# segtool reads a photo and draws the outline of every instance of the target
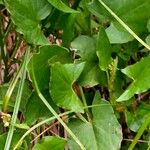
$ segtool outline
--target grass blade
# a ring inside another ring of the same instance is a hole
[[[25,81],[26,73],[26,69],[29,57],[30,49],[31,48],[27,48],[23,64],[22,71],[22,77],[19,85],[18,92],[16,98],[16,100],[13,113],[9,129],[7,136],[5,145],[4,150],[10,150],[11,143],[15,127],[16,126],[14,126],[16,122],[19,109],[22,95],[24,85]]]

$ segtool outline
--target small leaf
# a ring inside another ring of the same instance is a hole
[[[59,10],[60,10],[66,13],[77,13],[78,11],[72,9],[68,6],[61,1],[63,0],[48,0],[49,3]]]
[[[36,144],[33,148],[33,150],[64,150],[66,142],[63,138],[60,138],[51,136],[47,136],[45,137]]]
[[[134,97],[134,94],[138,94],[144,92],[150,88],[150,74],[149,76],[150,70],[150,56],[146,57],[145,58],[140,60],[140,61],[133,65],[129,66],[122,70],[122,72],[128,76],[129,77],[133,79],[133,81],[130,85],[125,91],[117,100],[118,102],[123,101],[129,100],[133,95]]]
[[[106,71],[107,70],[109,65],[111,62],[111,46],[105,31],[104,28],[100,28],[99,34],[98,36],[97,45],[96,52],[99,59],[99,65],[101,69],[102,70]]]
[[[84,65],[84,63],[76,64],[63,64],[65,65],[58,63],[54,63],[56,64],[52,65],[51,70],[50,88],[50,93],[54,102],[59,106],[68,109],[70,109],[76,112],[83,112],[83,108],[82,104],[80,100],[76,94],[73,89],[73,85],[80,75],[83,69]]]
[[[84,145],[85,145],[86,149],[87,150],[110,150],[108,149],[115,150],[119,150],[121,145],[122,137],[122,133],[121,128],[114,114],[113,109],[109,102],[100,99],[100,95],[97,93],[94,99],[93,105],[99,105],[92,108],[93,119],[92,120],[92,124],[88,122],[82,122],[81,120],[75,119],[70,120],[68,127],[69,125],[69,127],[75,134]],[[80,149],[76,143],[72,140],[69,140],[69,148],[72,150],[80,150]]]

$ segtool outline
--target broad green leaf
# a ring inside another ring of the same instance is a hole
[[[36,121],[45,119],[46,118],[51,117],[52,115],[49,111],[47,107],[46,107],[38,96],[35,92],[33,92],[29,99],[27,104],[26,106],[26,110],[24,115],[25,117],[25,121],[27,124],[31,124],[31,125],[35,123]],[[53,108],[57,108],[56,107],[52,102],[51,97],[50,99],[49,93],[48,91],[44,91],[43,93],[45,97],[52,107],[53,105]]]
[[[86,149],[87,150],[110,150],[108,149],[115,150],[119,150],[121,145],[122,137],[122,133],[121,128],[117,120],[112,107],[109,102],[100,99],[100,95],[97,93],[94,99],[93,105],[98,105],[100,106],[93,107],[92,110],[93,117],[92,119],[92,123],[88,122],[83,122],[80,120],[76,119],[70,120],[69,124],[68,125],[69,127],[75,134],[84,145],[85,145]],[[76,143],[72,140],[69,140],[69,148],[72,150],[80,150],[80,149]]]
[[[133,96],[135,95],[133,94],[138,94],[144,92],[150,88],[150,74],[149,76],[150,70],[150,56],[149,56],[147,57],[146,57],[142,59],[138,62],[133,65],[129,66],[122,70],[122,72],[132,79],[133,79],[133,81],[120,97],[116,100],[119,102],[120,101],[124,101],[128,100]]]
[[[11,15],[11,18],[14,23],[17,27],[17,29],[20,33],[24,34],[24,36],[27,41],[28,42],[32,44],[41,45],[49,44],[46,38],[42,32],[40,25],[40,21],[45,18],[50,14],[52,8],[50,4],[46,1],[48,0],[27,0],[23,1],[19,0],[5,0],[5,5],[6,3],[7,8]]]
[[[24,85],[23,93],[21,101],[20,109],[21,111],[25,111],[26,105],[28,101],[28,99],[32,93],[32,89],[30,84],[27,80]],[[2,109],[2,105],[4,97],[9,86],[9,84],[2,84],[4,85],[0,85],[0,110]],[[17,84],[10,98],[10,99],[8,110],[11,111],[14,106],[15,102],[18,89],[18,84]]]
[[[99,58],[99,65],[101,69],[102,70],[106,71],[107,70],[109,65],[111,62],[111,46],[105,31],[104,28],[101,28],[99,32],[97,44],[96,50],[98,58]]]
[[[59,10],[60,10],[66,13],[78,13],[76,12],[78,11],[74,10],[68,6],[64,3],[63,4],[62,0],[48,0],[49,3]]]
[[[76,38],[71,42],[71,46],[73,49],[74,50],[78,53],[76,54],[79,54],[83,62],[84,61],[93,61],[97,59],[96,54],[96,40],[93,38],[88,36],[82,35],[80,36],[79,36]]]
[[[145,0],[143,3],[143,0],[125,0],[122,2],[118,2],[118,0],[112,0],[114,1],[107,0],[103,0],[104,3],[112,9],[112,11],[118,15],[132,30],[138,34],[140,34],[148,30],[145,28],[147,24],[147,22],[150,16],[150,11],[149,7],[150,3],[150,0]],[[124,30],[123,29],[119,24],[104,7],[100,4],[99,0],[94,0],[89,4],[89,8],[92,12],[93,13],[99,17],[101,15],[105,16],[105,18],[110,19],[108,20],[113,21],[113,23],[117,24],[118,28],[122,29],[120,31],[121,32],[128,32]],[[119,32],[119,30],[113,30],[108,28],[107,34],[109,38],[110,36],[111,38],[112,34],[117,36],[116,37],[121,35]],[[129,33],[122,33],[122,35],[126,35],[124,36],[122,38],[121,43],[130,41],[131,40],[132,40],[130,36],[127,35]],[[118,37],[117,40],[113,39],[113,43],[118,43]],[[110,42],[112,42],[111,39],[110,37]],[[98,13],[99,15],[99,16],[97,15]],[[112,28],[111,25],[110,28]]]
[[[52,136],[47,136],[45,137],[36,144],[33,148],[33,150],[64,150],[66,142],[65,139]]]
[[[78,82],[81,84],[79,85],[91,87],[100,83],[101,84],[105,83],[106,80],[105,75],[99,68],[98,57],[96,55],[96,39],[93,38],[88,36],[82,35],[80,36],[79,36],[72,41],[71,44],[72,49],[81,57],[80,60],[85,62],[85,66],[83,72],[82,71],[80,78],[79,76]]]
[[[40,89],[40,90],[44,90],[49,88],[49,77],[50,75],[49,62],[50,64],[49,60],[52,59],[51,62],[55,63],[55,61],[63,61],[64,59],[67,60],[67,58],[70,63],[71,59],[71,58],[69,53],[67,49],[62,47],[60,47],[56,45],[53,45],[49,46],[44,46],[39,49],[39,53],[33,54],[33,55],[28,65],[28,69],[31,77],[31,79],[33,79],[33,75],[35,75],[35,78],[37,82]]]
[[[55,64],[51,66],[51,71],[50,88],[50,93],[54,102],[59,106],[64,108],[72,110],[76,112],[84,112],[82,104],[80,100],[73,89],[73,85],[76,81],[80,75],[83,69],[84,65],[84,63],[76,64],[64,64],[64,65],[59,63],[55,63]]]
[[[127,124],[130,129],[131,130],[135,132],[137,132],[140,127],[147,117],[150,111],[150,106],[143,103],[144,104],[140,104],[139,108],[138,106],[137,108],[134,112],[130,112],[127,110],[126,109],[125,114],[126,122]]]
[[[103,85],[101,86],[105,86],[107,85],[107,81],[105,72],[101,71],[99,67],[98,62],[97,63],[93,62],[87,62],[86,61],[85,66],[78,80],[78,82],[81,86],[90,87],[94,86],[98,84]]]

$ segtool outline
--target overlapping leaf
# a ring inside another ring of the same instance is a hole
[[[146,29],[145,27],[150,16],[150,11],[149,7],[150,3],[150,0],[144,0],[146,1],[140,0],[124,0],[123,2],[119,2],[116,0],[111,1],[107,0],[103,0],[104,3],[112,9],[112,11],[116,13],[130,28],[138,34],[139,34],[146,31]],[[111,14],[106,11],[104,7],[100,4],[99,0],[94,0],[91,4],[90,2],[89,8],[92,12],[93,13],[99,17],[102,16],[106,16],[103,18],[109,18],[110,21],[112,21],[113,25],[110,26],[106,31],[111,43],[123,43],[132,40],[131,36],[127,33],[123,33],[126,32],[119,24],[111,15]],[[112,37],[115,37],[111,35],[115,35],[116,36],[114,40]],[[120,35],[123,38],[121,39],[120,40]]]
[[[49,61],[50,59],[50,63],[54,63],[58,61],[59,62],[65,61],[66,62],[71,62],[71,58],[69,53],[67,49],[62,47],[60,47],[56,45],[52,45],[50,46],[44,46],[39,49],[39,53],[34,54],[31,59],[28,65],[28,69],[31,77],[33,80],[33,76],[35,76],[35,78],[37,81],[38,85],[40,89],[40,90],[44,90],[49,88],[49,80],[50,72],[49,65]]]
[[[21,33],[24,34],[25,39],[30,43],[38,45],[43,45],[48,44],[48,42],[46,38],[42,32],[40,25],[40,21],[45,18],[50,14],[52,6],[46,1],[48,0],[24,0],[26,1],[18,0],[5,0],[5,3],[11,15],[11,18],[16,26],[17,26],[17,30]]]
[[[122,70],[122,72],[132,79],[133,79],[133,81],[130,85],[125,91],[117,100],[118,101],[123,101],[128,100],[133,96],[135,95],[133,94],[138,94],[142,92],[144,92],[150,88],[150,73],[149,75],[150,71],[150,56],[143,58],[142,60],[133,65],[129,66]]]
[[[26,110],[24,115],[25,119],[25,123],[28,123],[26,124],[31,125],[35,123],[36,121],[45,119],[46,118],[51,117],[52,115],[49,111],[48,109],[41,100],[36,93],[37,92],[33,92],[29,99],[27,104],[26,106]],[[49,92],[48,90],[43,92],[42,92],[47,100],[54,109],[57,107],[53,104],[53,100],[52,102],[50,95],[49,97]]]
[[[51,72],[50,89],[50,93],[54,102],[59,106],[64,108],[72,110],[76,112],[84,112],[83,109],[82,103],[81,102],[77,95],[73,89],[73,85],[80,75],[83,69],[84,65],[84,63],[76,64],[64,64],[64,65],[59,63],[55,63],[55,64],[51,66]]]
[[[99,68],[98,57],[96,55],[96,39],[95,39],[91,37],[82,35],[78,37],[72,41],[71,45],[74,50],[75,48],[76,53],[81,57],[81,61],[83,61],[85,62],[85,66],[83,72],[82,71],[80,78],[79,76],[78,82],[83,86],[88,86],[90,87],[99,84],[99,83],[104,84],[106,80],[105,75]]]
[[[93,116],[92,123],[86,122],[80,121],[82,120],[74,119],[70,120],[69,126],[72,130],[78,137],[85,146],[86,148],[86,150],[105,150],[109,149],[114,150],[119,150],[120,148],[122,137],[122,133],[121,128],[114,114],[112,106],[109,103],[109,102],[102,100],[99,99],[100,95],[97,93],[94,100],[93,105],[98,105],[100,106],[93,107],[92,110]],[[80,150],[80,149],[76,143],[74,141],[70,140],[69,143],[69,148],[72,150]]]

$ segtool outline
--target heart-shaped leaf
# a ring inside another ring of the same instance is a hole
[[[88,122],[84,122],[80,120],[76,119],[74,119],[70,120],[69,125],[70,128],[85,146],[86,148],[86,150],[110,150],[108,149],[115,150],[119,150],[121,145],[122,137],[122,133],[121,128],[114,114],[113,109],[109,102],[100,99],[100,95],[97,93],[94,99],[92,111],[93,116],[92,123]],[[80,149],[76,143],[72,140],[70,140],[69,143],[69,148],[72,150],[80,150]],[[98,105],[96,106],[94,108],[94,105]]]
[[[76,112],[84,112],[82,104],[76,93],[74,92],[73,87],[76,80],[77,82],[77,80],[81,73],[83,69],[84,65],[84,63],[76,64],[64,64],[64,65],[59,63],[55,63],[55,64],[51,66],[51,71],[50,88],[50,93],[54,102],[59,106],[64,108],[72,110]]]

